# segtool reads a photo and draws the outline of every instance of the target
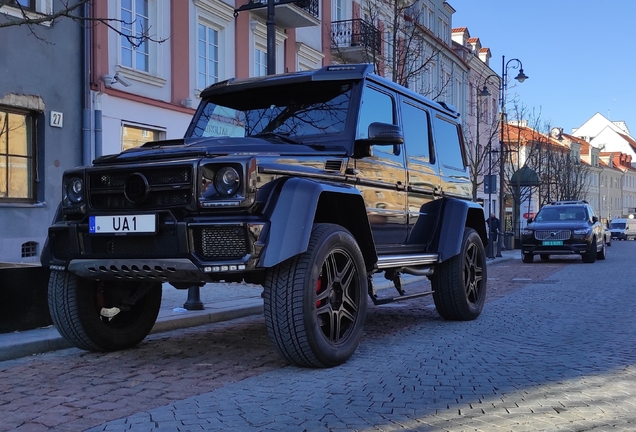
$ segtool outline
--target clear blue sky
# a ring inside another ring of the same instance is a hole
[[[509,59],[518,58],[523,64],[524,72],[531,78],[513,87],[510,83],[507,100],[518,94],[520,103],[540,114],[543,123],[562,127],[567,134],[598,112],[613,121],[625,121],[632,136],[636,136],[636,59],[634,21],[636,17],[636,0],[610,0],[606,2],[587,0],[447,0],[456,11],[453,17],[452,28],[467,27],[471,37],[478,37],[483,47],[491,48],[490,67],[500,76],[502,71],[502,55]],[[519,71],[509,68],[509,77],[513,78]]]

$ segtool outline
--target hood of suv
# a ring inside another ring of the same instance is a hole
[[[567,220],[563,221],[547,221],[533,222],[528,224],[527,228],[534,230],[554,230],[573,229],[577,229],[582,228],[591,227],[590,223],[586,221],[580,221],[572,220],[568,221]]]
[[[265,138],[247,137],[221,137],[219,138],[204,138],[155,141],[146,143],[140,147],[129,149],[119,154],[102,156],[94,160],[95,165],[118,163],[127,163],[142,160],[146,161],[150,160],[237,155],[270,155],[291,156],[330,155],[343,157],[347,155],[347,151],[343,147],[325,146],[321,144],[296,143],[288,142],[283,138],[269,137]]]

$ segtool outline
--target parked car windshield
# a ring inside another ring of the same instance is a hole
[[[548,207],[544,207],[538,214],[535,220],[541,222],[576,221],[583,221],[588,220],[586,209],[581,206],[552,206]]]
[[[297,138],[302,136],[333,134],[344,131],[350,106],[352,83],[333,82],[309,82],[280,86],[273,86],[239,91],[210,96],[196,118],[191,137],[248,137],[252,136]]]
[[[622,222],[611,222],[609,228],[612,229],[625,229],[626,227],[626,223]]]

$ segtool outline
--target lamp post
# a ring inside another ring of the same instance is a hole
[[[488,140],[488,175],[484,183],[487,187],[488,193],[488,219],[492,213],[492,198],[493,186],[497,183],[493,181],[492,168],[492,134]],[[481,91],[477,93],[478,98],[491,96],[491,94],[488,90],[487,85],[489,79],[495,77],[499,78],[499,76],[495,74],[491,74],[484,79]],[[477,148],[479,148],[480,134],[479,130],[480,120],[480,103],[477,99],[477,104],[476,115],[477,119],[476,136]],[[488,236],[487,255],[488,258],[494,258],[494,253],[493,240],[490,231]],[[489,232],[490,230],[490,223],[489,225]],[[497,84],[499,88],[499,83],[497,83]]]
[[[522,62],[518,59],[511,59],[506,62],[504,56],[502,56],[502,69],[500,91],[500,150],[500,160],[499,199],[500,211],[499,215],[500,223],[503,226],[505,218],[504,193],[504,176],[505,172],[504,167],[505,162],[504,145],[504,126],[506,117],[505,112],[505,101],[508,70],[510,67],[514,69],[519,69],[519,72],[515,78],[519,83],[523,83],[529,77],[524,74]],[[497,252],[497,257],[501,257],[501,251],[503,248],[503,237],[501,234],[499,237]]]

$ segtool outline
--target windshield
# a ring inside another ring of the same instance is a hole
[[[625,229],[626,225],[626,223],[622,222],[611,222],[609,228],[612,229]]]
[[[310,82],[280,86],[272,86],[210,96],[195,122],[191,137],[217,137],[281,136],[297,138],[302,136],[333,134],[344,131],[350,104],[352,83],[332,82]]]
[[[535,220],[538,221],[549,221],[553,222],[562,221],[584,221],[588,220],[586,209],[584,207],[570,206],[549,206],[551,207],[546,207],[540,210]]]

